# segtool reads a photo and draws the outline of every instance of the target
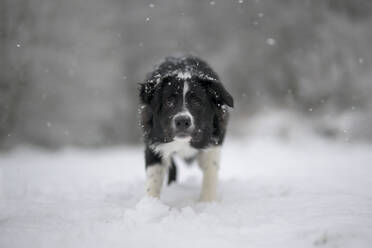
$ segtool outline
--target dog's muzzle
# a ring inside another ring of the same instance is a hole
[[[175,136],[179,137],[183,137],[190,136],[193,130],[193,121],[191,116],[189,115],[191,114],[179,114],[175,116],[173,120],[173,125],[175,133]]]

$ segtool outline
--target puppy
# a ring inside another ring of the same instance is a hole
[[[197,158],[200,167],[203,173],[203,180],[200,198],[201,201],[215,201],[220,157],[220,150],[225,136],[228,119],[228,107],[233,107],[234,103],[233,98],[226,90],[220,81],[218,76],[206,62],[194,56],[184,56],[180,57],[168,57],[150,73],[148,74],[144,83],[140,84],[140,120],[145,143],[146,192],[149,197],[160,197],[164,176],[168,170],[168,185],[176,180],[176,168],[173,157],[176,154],[187,161]]]

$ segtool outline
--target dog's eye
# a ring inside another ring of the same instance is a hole
[[[174,94],[171,95],[167,97],[165,102],[167,106],[172,107],[174,106],[176,99],[177,96]]]
[[[197,107],[202,105],[202,103],[201,99],[194,94],[193,93],[190,97],[190,101],[191,105],[196,106],[197,106]]]

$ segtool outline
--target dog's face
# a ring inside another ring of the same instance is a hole
[[[190,143],[196,147],[202,147],[211,141],[216,128],[216,116],[218,112],[224,112],[223,108],[224,104],[233,107],[233,99],[220,82],[212,79],[201,79],[200,77],[191,75],[190,73],[184,72],[176,75],[159,78],[156,83],[146,83],[141,85],[140,94],[141,101],[144,105],[144,114],[142,114],[142,123],[146,136],[151,138],[152,143],[163,143],[170,142],[176,139],[190,139]]]

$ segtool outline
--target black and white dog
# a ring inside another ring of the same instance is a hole
[[[233,98],[224,88],[217,75],[205,61],[193,56],[184,56],[182,57],[168,57],[148,75],[145,82],[140,85],[140,119],[146,145],[145,156],[147,180],[146,185],[147,195],[153,197],[159,197],[161,190],[165,173],[168,169],[168,184],[176,180],[176,168],[173,157],[176,153],[187,161],[197,158],[203,173],[203,181],[200,201],[212,201],[216,199],[216,191],[219,163],[220,148],[224,139],[228,117],[227,106],[233,107]]]

